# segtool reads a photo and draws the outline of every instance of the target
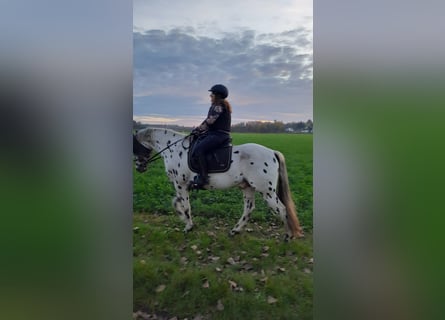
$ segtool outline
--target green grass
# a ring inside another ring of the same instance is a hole
[[[154,163],[146,174],[134,174],[134,234],[133,241],[134,263],[134,310],[169,318],[176,316],[180,319],[190,318],[201,315],[203,319],[312,319],[313,278],[312,273],[312,135],[266,134],[233,134],[233,144],[255,142],[280,151],[286,156],[291,191],[297,206],[298,214],[307,238],[286,243],[282,241],[284,230],[282,223],[271,214],[262,199],[258,197],[255,211],[245,230],[233,238],[228,236],[228,231],[235,225],[243,210],[242,193],[237,189],[221,191],[200,191],[191,198],[192,211],[195,227],[186,235],[182,233],[183,226],[170,204],[175,191],[168,181],[161,161]]]

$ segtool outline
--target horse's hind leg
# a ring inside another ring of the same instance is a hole
[[[284,240],[286,241],[290,240],[293,236],[291,231],[288,226],[287,219],[287,213],[285,205],[281,202],[278,196],[275,192],[270,192],[270,191],[264,194],[263,192],[263,197],[266,201],[269,207],[273,212],[274,213],[280,217],[283,222],[285,228],[286,234]]]
[[[191,214],[191,209],[189,199],[189,194],[187,191],[179,190],[177,188],[177,192],[176,197],[173,198],[173,205],[176,211],[180,218],[186,225],[183,231],[186,232],[190,231],[192,229],[193,225]]]
[[[235,234],[240,232],[247,223],[249,218],[250,213],[252,212],[255,207],[255,191],[252,187],[248,186],[250,187],[243,188],[244,202],[244,209],[243,214],[235,226],[230,232],[230,235],[235,235]]]

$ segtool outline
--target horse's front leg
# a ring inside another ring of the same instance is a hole
[[[181,220],[185,223],[185,227],[183,231],[186,232],[190,231],[193,227],[193,225],[191,213],[191,209],[189,199],[189,194],[184,186],[175,186],[176,190],[176,195],[173,199],[173,206],[175,209]]]
[[[255,206],[255,190],[249,186],[250,187],[243,188],[244,207],[244,211],[243,214],[235,226],[230,232],[229,234],[232,236],[240,232],[244,227],[247,223],[251,212],[254,210]]]

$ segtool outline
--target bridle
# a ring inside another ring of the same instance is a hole
[[[189,137],[193,135],[194,134],[188,134],[188,135],[182,138],[177,140],[170,144],[169,144],[164,148],[155,154],[144,161],[146,165],[159,159],[162,158],[162,153],[166,150],[170,150],[170,146],[171,147],[175,145],[179,142],[182,141],[182,147],[183,145],[184,149],[187,149],[191,146],[185,147],[184,145],[184,141]]]

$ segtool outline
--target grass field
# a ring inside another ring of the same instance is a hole
[[[134,234],[133,241],[134,267],[133,286],[135,319],[150,319],[156,315],[157,319],[285,319],[312,319],[313,276],[312,237],[312,135],[282,134],[232,134],[235,145],[250,142],[255,142],[280,151],[285,155],[292,194],[296,204],[299,218],[306,234],[306,238],[288,243],[283,242],[284,229],[281,222],[270,212],[262,199],[257,195],[255,210],[243,233],[232,238],[228,236],[228,232],[240,217],[243,209],[242,192],[237,189],[221,191],[200,191],[191,195],[191,205],[195,226],[192,233],[182,234],[183,225],[170,204],[175,191],[167,180],[162,161],[155,162],[145,174],[134,173]]]

